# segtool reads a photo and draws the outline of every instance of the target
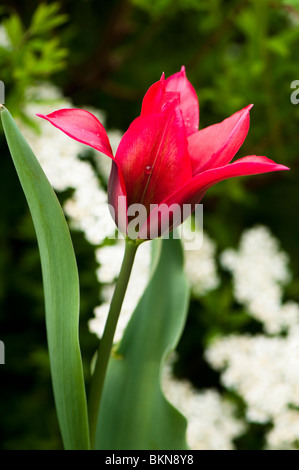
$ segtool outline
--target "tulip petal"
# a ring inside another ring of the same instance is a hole
[[[126,233],[127,220],[126,217],[126,210],[120,210],[124,205],[123,203],[126,199],[126,190],[122,174],[118,164],[115,160],[113,156],[109,140],[106,132],[103,126],[100,122],[94,115],[87,111],[79,109],[62,109],[47,115],[37,115],[47,120],[54,126],[61,130],[67,135],[76,140],[92,147],[113,159],[111,174],[109,179],[108,192],[109,208],[112,216],[122,232]],[[125,197],[119,200],[119,196]]]
[[[143,204],[148,210],[149,204],[159,203],[171,194],[179,187],[183,185],[192,177],[191,164],[187,148],[187,140],[181,111],[177,102],[171,102],[162,113],[155,113],[139,117],[134,120],[120,142],[115,159],[121,169],[128,197],[128,207],[134,203]]]
[[[173,229],[184,221],[184,216],[182,209],[180,218],[176,213],[175,221],[171,227],[167,227],[169,215],[167,208],[174,204],[178,204],[182,208],[184,204],[190,204],[194,209],[196,204],[200,202],[208,188],[221,181],[233,177],[265,173],[274,171],[289,170],[285,165],[278,164],[264,156],[248,156],[240,159],[235,162],[225,166],[211,169],[196,175],[188,182],[168,197],[157,207],[152,211],[146,223],[141,228],[139,235],[139,239],[148,238],[149,231],[152,224],[157,224],[159,213],[160,234]],[[188,216],[188,211],[185,212]]]
[[[209,169],[223,166],[228,164],[235,155],[243,143],[247,135],[250,123],[249,118],[249,112],[253,105],[249,105],[231,116],[220,123],[214,124],[195,133],[188,137],[189,152],[192,163],[192,169],[194,175],[198,173]]]
[[[110,213],[116,225],[123,234],[127,233],[128,218],[127,215],[127,197],[125,185],[122,174],[121,170],[119,166],[115,160],[113,160],[108,185],[108,200]]]
[[[172,102],[175,100],[179,100],[180,96],[178,92],[166,92],[165,87],[165,80],[163,72],[161,79],[153,84],[147,91],[143,99],[142,105],[141,116],[149,115],[149,114],[162,112],[167,104]]]
[[[153,113],[157,113],[161,111],[161,103],[163,99],[165,92],[165,87],[164,83],[165,81],[163,73],[160,80],[156,82],[152,85],[150,87],[145,94],[142,104],[141,116],[148,115]]]
[[[199,105],[197,95],[193,87],[187,78],[185,71],[185,67],[183,66],[180,72],[172,75],[165,80],[165,90],[168,92],[179,92],[180,96],[180,105],[183,115],[185,126],[187,136],[188,136],[198,131],[199,123]]]
[[[106,132],[103,126],[100,122],[94,115],[87,111],[79,109],[61,109],[47,115],[37,114],[37,116],[49,121],[54,126],[61,130],[66,134],[79,142],[80,142],[92,147],[113,159],[112,149]]]

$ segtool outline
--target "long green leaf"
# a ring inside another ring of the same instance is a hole
[[[160,380],[161,368],[169,352],[175,348],[184,327],[188,305],[189,291],[183,270],[183,258],[180,240],[157,240],[153,242],[154,248],[151,279],[146,290],[139,303],[125,332],[122,342],[110,361],[99,416],[96,441],[96,449],[129,450],[152,450],[156,449],[171,450],[180,450],[187,449],[185,438],[186,420],[165,398],[161,390]]]
[[[6,109],[2,108],[1,115],[4,131],[15,167],[30,209],[36,232],[40,253],[44,287],[47,334],[54,394],[59,423],[65,449],[87,449],[89,445],[87,410],[81,355],[79,346],[78,335],[79,303],[79,282],[76,261],[70,234],[61,207],[55,194],[34,154],[19,130],[10,114]]]

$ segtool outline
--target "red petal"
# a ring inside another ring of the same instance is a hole
[[[128,233],[127,232],[127,226],[128,222],[127,213],[127,199],[126,190],[122,174],[120,169],[115,159],[112,163],[112,166],[108,184],[108,199],[109,207],[111,215],[120,231],[124,234]]]
[[[182,111],[187,135],[190,135],[197,131],[199,126],[199,105],[197,96],[195,91],[193,87],[187,78],[184,67],[182,67],[181,71],[171,76],[165,80],[165,88],[167,92],[180,92],[180,106]]]
[[[164,79],[164,75],[163,73],[161,79],[153,84],[147,91],[143,99],[142,105],[141,116],[159,112],[161,111],[161,103],[163,96],[165,92]]]
[[[113,159],[112,168],[109,180],[108,189],[108,196],[111,214],[114,219],[116,224],[123,233],[126,233],[127,220],[126,215],[126,190],[121,172],[118,167],[118,163],[114,159],[107,134],[103,126],[94,115],[87,111],[79,109],[62,109],[45,116],[38,114],[38,116],[47,120],[54,126],[61,130],[69,136],[78,141],[88,145],[105,154],[109,157]],[[119,203],[119,196],[122,196],[122,203]]]
[[[61,130],[66,134],[76,140],[92,147],[113,159],[113,156],[109,140],[106,132],[103,126],[100,122],[94,115],[87,111],[79,109],[62,109],[47,115],[36,114],[38,116],[47,120],[54,126]]]
[[[220,123],[215,124],[201,130],[188,137],[189,152],[192,163],[193,175],[212,168],[223,166],[229,163],[235,155],[243,143],[247,135],[249,127],[249,111],[253,105],[249,105],[231,116]]]
[[[183,204],[191,204],[194,208],[201,200],[208,188],[221,181],[233,177],[257,174],[283,170],[289,170],[286,166],[278,164],[268,158],[261,156],[248,156],[238,160],[231,164],[221,167],[208,170],[195,176],[183,186],[164,200],[160,205],[166,207],[161,212],[161,226],[164,232],[168,216],[167,207],[176,204],[183,206]],[[139,234],[139,239],[147,238],[151,224],[157,223],[157,214],[159,211],[159,206],[151,212],[147,221],[142,227]],[[184,221],[183,217],[179,218],[177,216],[173,229]]]
[[[149,88],[144,97],[142,104],[141,116],[149,115],[149,114],[162,112],[167,104],[175,100],[179,100],[180,97],[178,92],[166,92],[165,87],[165,83],[164,74],[163,72],[161,79],[157,82],[156,82]]]
[[[175,103],[170,103],[163,113],[155,113],[145,116],[141,116],[134,120],[120,142],[115,158],[121,169],[127,191],[128,205],[136,203],[142,204],[148,209],[150,204],[159,203],[192,177],[191,164],[187,148],[187,142],[181,110]]]

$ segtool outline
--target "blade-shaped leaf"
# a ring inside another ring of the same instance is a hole
[[[66,449],[87,449],[89,444],[87,409],[81,356],[78,337],[79,299],[79,282],[76,261],[70,234],[59,202],[41,167],[28,144],[19,130],[10,114],[6,109],[2,108],[1,115],[4,131],[15,167],[30,209],[36,232],[40,253],[44,287],[47,332],[53,387],[57,412],[64,445]]]
[[[189,289],[184,275],[182,250],[180,240],[153,240],[154,248],[151,279],[128,325],[121,343],[110,361],[99,416],[96,441],[96,449],[143,450],[180,450],[187,449],[185,438],[186,420],[165,398],[161,390],[160,382],[161,368],[169,352],[175,348],[184,327],[189,299]]]

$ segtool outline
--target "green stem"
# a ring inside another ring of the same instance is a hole
[[[91,448],[95,447],[94,446],[98,416],[105,378],[108,364],[113,343],[114,336],[119,316],[132,269],[135,256],[139,243],[126,239],[125,252],[119,276],[117,280],[111,303],[109,312],[104,331],[99,348],[95,368],[92,376],[89,400],[89,422],[90,430]]]

